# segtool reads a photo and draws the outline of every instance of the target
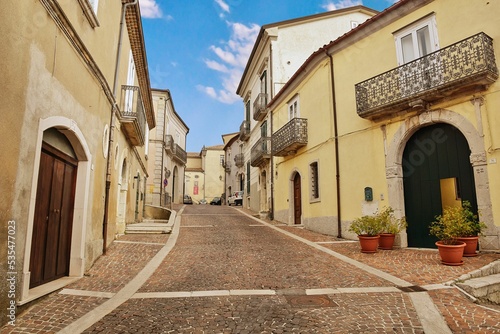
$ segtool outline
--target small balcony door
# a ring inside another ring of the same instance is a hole
[[[438,59],[434,57],[427,57],[426,56],[439,49],[435,17],[431,16],[412,25],[396,33],[395,38],[398,62],[399,65],[410,64],[401,68],[400,77],[400,88],[403,96],[407,96],[412,94],[422,86],[426,86],[430,87],[432,81],[439,80],[440,74],[439,68],[440,64]],[[421,57],[426,57],[420,61],[413,62]]]

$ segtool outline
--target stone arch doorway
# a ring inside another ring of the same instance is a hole
[[[44,131],[42,147],[40,159],[33,230],[30,259],[30,288],[32,288],[68,275],[69,273],[71,242],[71,234],[73,225],[74,201],[78,161],[71,144],[67,138],[55,128],[51,128]]]
[[[117,192],[118,197],[117,206],[117,233],[122,233],[125,231],[126,219],[127,204],[128,186],[128,167],[127,160],[125,157],[122,162],[121,167],[119,171],[119,176]]]
[[[31,287],[47,284],[64,276],[82,277],[84,271],[85,259],[85,243],[92,156],[83,133],[73,120],[60,116],[55,116],[40,120],[38,130],[35,152],[31,190],[32,195],[29,200],[29,207],[23,265],[23,277],[20,297],[21,301],[31,298]],[[49,246],[54,247],[48,252],[58,251],[57,259],[52,259],[52,263],[46,259],[51,256],[45,251],[44,265],[42,276],[32,264],[38,259],[32,257],[40,246],[38,237],[40,232],[36,220],[41,217],[57,223],[59,235],[55,235],[54,231],[48,231],[48,235],[54,240]],[[40,201],[43,191],[40,186],[40,182],[48,182],[42,175],[49,175],[46,170],[52,170],[51,178],[62,171],[63,178],[45,191],[48,197],[44,199],[49,205],[48,215],[40,215]],[[63,194],[61,200],[66,201],[65,206],[57,208],[59,194]],[[61,220],[65,222],[61,230]],[[31,279],[32,269],[35,277]],[[71,184],[73,188],[67,188]]]
[[[404,196],[405,200],[405,211],[408,224],[407,232],[408,238],[408,246],[417,247],[432,248],[437,239],[429,234],[429,226],[436,216],[441,214],[444,207],[451,206],[460,206],[462,201],[467,200],[472,204],[472,208],[477,211],[477,206],[473,170],[469,159],[470,151],[467,141],[461,132],[450,124],[439,123],[424,127],[414,133],[407,143],[402,158]]]
[[[292,212],[293,224],[297,225],[302,224],[302,197],[301,180],[301,176],[299,172],[293,173],[291,178],[292,208]]]
[[[481,249],[498,249],[499,239],[492,218],[492,208],[490,195],[486,156],[482,135],[478,131],[468,120],[461,115],[452,111],[444,109],[439,110],[429,111],[420,114],[409,118],[402,122],[388,145],[386,157],[386,175],[389,205],[395,210],[395,214],[399,217],[405,216],[405,199],[403,183],[403,170],[402,165],[403,153],[406,147],[408,140],[419,130],[424,127],[439,123],[444,123],[449,124],[458,129],[465,138],[470,149],[470,153],[469,160],[473,170],[476,198],[477,207],[481,214],[482,220],[487,224],[488,228],[485,236],[481,238]],[[408,240],[406,231],[402,231],[400,241],[400,247],[408,247]]]

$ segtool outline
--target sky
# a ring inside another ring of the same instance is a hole
[[[222,135],[239,132],[239,128],[244,118],[244,107],[242,99],[235,93],[261,26],[268,24],[357,5],[362,5],[380,11],[392,5],[396,0],[193,0],[139,0],[141,12],[151,86],[153,88],[170,90],[175,109],[189,129],[186,141],[186,152],[200,152],[203,146],[223,145]],[[320,46],[331,41],[326,35],[326,39]]]

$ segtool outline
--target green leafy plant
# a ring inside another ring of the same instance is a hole
[[[429,228],[430,234],[436,236],[439,240],[448,245],[457,243],[457,238],[460,237],[475,236],[481,233],[486,226],[484,223],[479,221],[478,215],[473,213],[470,202],[464,201],[461,206],[455,207],[447,207],[443,210],[443,214],[435,217],[436,221],[432,222]]]
[[[380,220],[382,231],[383,233],[396,234],[400,232],[407,227],[407,223],[405,217],[400,218],[396,218],[394,214],[394,209],[390,207],[386,207],[383,211],[377,214],[376,217]]]
[[[382,225],[379,217],[375,216],[364,216],[355,219],[351,224],[349,228],[349,231],[354,233],[358,235],[369,236],[374,236],[379,235],[382,231]]]

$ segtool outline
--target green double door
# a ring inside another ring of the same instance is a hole
[[[407,230],[409,247],[415,247],[432,248],[437,239],[429,234],[429,224],[435,220],[435,216],[441,214],[443,207],[461,205],[461,201],[468,200],[477,213],[477,205],[472,165],[470,161],[470,151],[467,141],[459,130],[449,124],[437,124],[420,129],[409,139],[403,154],[403,179],[406,217],[408,222]]]

